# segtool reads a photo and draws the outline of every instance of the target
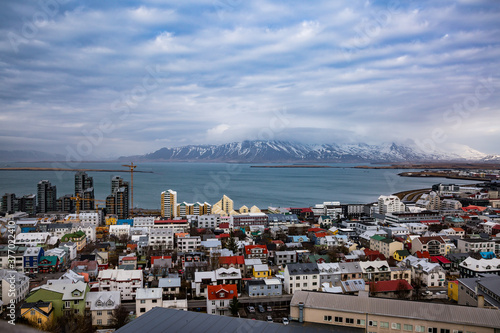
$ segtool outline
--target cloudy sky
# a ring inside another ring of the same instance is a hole
[[[251,139],[280,139],[306,143],[363,142],[371,144],[394,141],[433,145],[455,149],[459,143],[486,153],[499,153],[500,131],[500,1],[427,1],[237,0],[145,1],[101,0],[43,0],[39,1],[1,0],[0,5],[0,149],[33,149],[64,154],[73,151],[84,157],[107,157],[147,153],[160,148],[194,144],[214,144]]]

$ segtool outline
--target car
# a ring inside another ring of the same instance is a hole
[[[272,310],[271,306],[268,305],[266,308],[267,312],[272,312]]]
[[[284,317],[282,318],[282,322],[284,325],[288,325],[289,323],[288,318]]]
[[[267,318],[267,322],[273,322],[273,321],[272,317],[268,315]]]
[[[259,304],[258,307],[258,309],[260,313],[264,313],[265,311],[265,310],[263,306]]]
[[[247,309],[249,313],[255,313],[255,308],[252,306],[248,306]]]

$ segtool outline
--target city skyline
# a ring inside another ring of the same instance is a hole
[[[308,144],[323,143],[351,143],[414,142],[433,145],[456,152],[466,145],[487,154],[496,154],[500,131],[495,122],[500,98],[498,76],[500,4],[492,1],[347,1],[306,3],[298,1],[278,1],[202,0],[186,3],[147,1],[112,2],[53,0],[45,2],[5,1],[1,3],[0,38],[0,107],[0,144],[3,150],[30,149],[67,155],[68,151],[77,151],[84,160],[150,153],[160,148],[251,140],[292,140]]]

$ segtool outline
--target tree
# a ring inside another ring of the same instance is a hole
[[[45,325],[43,328],[46,331],[56,333],[92,333],[96,331],[92,326],[92,320],[90,312],[86,312],[82,315],[83,314],[74,314],[71,310],[60,317]]]
[[[227,239],[226,245],[225,247],[229,250],[233,252],[233,254],[237,255],[238,251],[238,247],[236,241],[235,241],[233,232],[232,231],[228,240]]]
[[[229,305],[229,309],[232,315],[235,316],[238,314],[240,304],[236,296],[233,296],[233,298]]]
[[[111,324],[113,328],[118,329],[127,324],[130,320],[129,316],[129,312],[125,307],[123,304],[120,304],[113,312],[111,320]]]

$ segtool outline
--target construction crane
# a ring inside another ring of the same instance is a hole
[[[134,165],[132,161],[130,164],[131,165],[122,165],[122,166],[130,168],[131,176],[131,201],[130,214],[132,217],[134,205],[133,204],[133,176],[134,170],[137,166],[138,165]]]

